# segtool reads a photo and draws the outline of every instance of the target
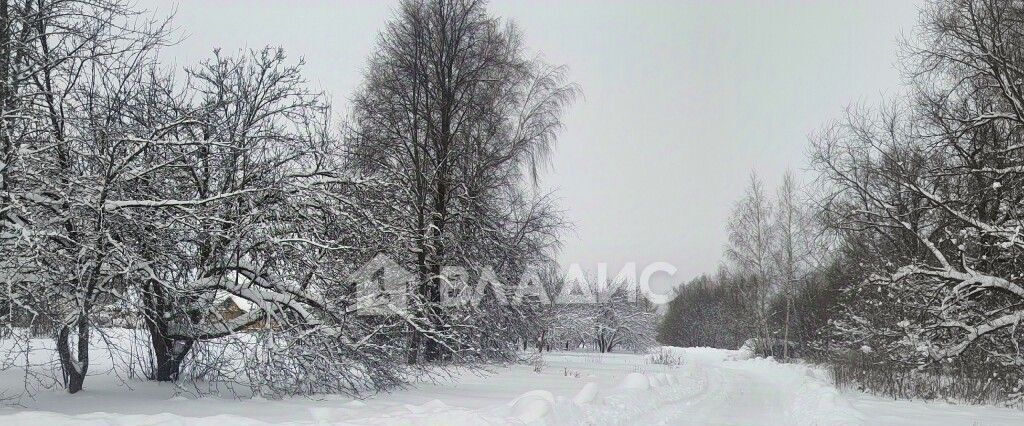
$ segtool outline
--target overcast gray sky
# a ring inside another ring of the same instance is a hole
[[[895,67],[897,38],[911,33],[917,17],[918,3],[909,1],[707,1],[664,2],[586,1],[491,1],[491,13],[515,21],[524,33],[528,47],[551,62],[569,65],[571,77],[581,85],[585,97],[566,113],[566,126],[542,185],[557,189],[576,231],[568,235],[561,256],[563,263],[580,262],[588,270],[605,261],[613,272],[625,262],[667,261],[679,267],[678,280],[716,269],[726,238],[724,226],[732,204],[741,194],[750,171],[755,170],[772,186],[787,168],[803,168],[807,135],[852,103],[873,103],[896,91],[901,79]],[[379,31],[395,6],[392,2],[340,1],[142,0],[139,5],[162,15],[176,9],[175,24],[183,41],[165,50],[164,57],[182,66],[197,61],[218,46],[229,52],[245,47],[282,46],[293,57],[305,57],[309,79],[331,94],[339,111],[345,110]]]

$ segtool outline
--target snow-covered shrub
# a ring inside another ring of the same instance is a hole
[[[672,351],[671,349],[662,347],[657,350],[648,356],[648,361],[653,364],[672,366],[682,365],[684,361],[682,356]]]
[[[876,354],[859,351],[850,351],[826,364],[832,379],[839,387],[875,393],[894,398],[936,400],[974,404],[1002,404],[1014,406],[1023,406],[1013,391],[1019,388],[1022,378],[1021,374],[1014,372],[1007,373],[984,363],[966,362],[961,360],[925,366],[917,366],[895,363]]]
[[[788,353],[791,356],[799,356],[799,346],[796,342],[788,341],[778,338],[749,338],[737,349],[748,352],[753,356],[768,357],[777,357],[784,353]]]
[[[533,372],[538,373],[542,372],[545,366],[545,364],[542,357],[538,356],[534,359],[532,363],[531,362]]]

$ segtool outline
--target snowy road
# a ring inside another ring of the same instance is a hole
[[[717,365],[697,365],[681,378],[683,383],[691,385],[697,390],[678,403],[668,405],[661,411],[651,413],[643,418],[637,420],[635,424],[757,424],[768,419],[783,419],[787,412],[786,408],[789,402],[774,383],[762,376],[740,369],[724,367]]]
[[[39,425],[133,425],[138,424],[231,426],[261,424],[321,425],[408,424],[436,425],[521,424],[567,425],[574,424],[615,425],[913,425],[918,424],[985,425],[1024,424],[1024,411],[1004,408],[958,406],[942,403],[895,401],[859,393],[838,391],[814,368],[762,359],[748,359],[741,352],[701,348],[671,349],[683,362],[671,367],[652,363],[648,356],[628,354],[548,353],[539,368],[519,364],[487,375],[465,373],[448,382],[434,383],[358,401],[337,397],[271,401],[189,396],[176,389],[147,382],[135,382],[131,391],[100,376],[90,378],[92,386],[80,395],[70,396],[57,392],[38,394],[34,400],[24,401],[26,408],[0,408],[0,424]]]
[[[665,394],[672,395],[654,409],[635,417],[624,416],[613,421],[620,424],[759,425],[865,424],[862,414],[848,404],[837,391],[819,378],[813,370],[800,366],[779,364],[768,360],[744,360],[738,352],[701,349],[681,349],[680,353],[684,364],[671,370],[677,382],[669,386],[651,388],[648,392],[654,397]]]
[[[725,424],[748,425],[758,424],[773,425],[812,424],[862,424],[864,419],[861,413],[849,406],[836,390],[819,379],[813,370],[804,367],[780,364],[765,360],[733,360],[737,354],[714,351],[686,350],[683,357],[687,361],[681,369],[679,382],[691,384],[697,391],[684,400],[642,420],[658,424]]]
[[[1024,425],[1024,411],[999,407],[954,405],[942,402],[898,401],[857,392],[841,392],[824,379],[824,374],[817,369],[801,365],[783,364],[763,359],[748,359],[737,352],[698,348],[677,349],[686,363],[676,371],[680,388],[685,390],[679,399],[639,417],[621,420],[623,424],[704,425],[981,425]]]

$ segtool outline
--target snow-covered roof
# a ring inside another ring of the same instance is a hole
[[[244,312],[250,312],[257,306],[252,302],[244,298],[238,296],[226,291],[218,291],[215,300],[216,304],[220,304],[227,300],[231,300],[238,308]]]

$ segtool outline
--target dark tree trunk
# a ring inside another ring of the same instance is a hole
[[[443,240],[445,225],[447,218],[447,184],[442,176],[438,181],[436,188],[434,211],[435,220],[433,222],[432,254],[429,271],[430,278],[426,287],[427,318],[431,335],[425,343],[424,358],[428,361],[437,361],[451,356],[439,342],[446,333],[446,320],[441,309],[441,301],[442,271],[445,249]],[[447,173],[443,166],[443,173]]]
[[[73,394],[82,390],[89,363],[89,353],[88,349],[89,335],[88,323],[85,315],[80,315],[74,326],[66,324],[62,325],[57,336],[57,349],[66,387],[69,393]],[[73,356],[69,340],[74,327],[77,339],[77,354]]]
[[[419,349],[421,342],[421,333],[411,326],[409,328],[410,332],[409,337],[408,351],[408,355],[407,362],[411,365],[415,365],[418,361]]]
[[[156,359],[156,363],[152,378],[158,381],[174,381],[178,379],[181,364],[193,345],[194,340],[179,340],[169,337],[168,314],[171,307],[162,287],[157,282],[149,281],[147,285],[147,291],[143,296],[144,320],[150,335],[151,343]]]
[[[419,360],[419,353],[422,340],[422,333],[413,326],[409,324],[408,349],[407,362],[411,365],[416,364]],[[417,265],[420,268],[418,294],[426,299],[425,279],[427,275],[425,253],[422,249],[418,254],[417,259]],[[426,312],[417,303],[410,303],[409,306],[412,310],[411,314],[413,319],[422,321]]]
[[[193,345],[194,340],[177,340],[166,337],[166,324],[160,324],[156,327],[162,327],[162,329],[153,330],[154,325],[150,325],[150,333],[152,345],[156,359],[155,373],[153,378],[157,381],[176,381],[179,377],[181,364]]]

